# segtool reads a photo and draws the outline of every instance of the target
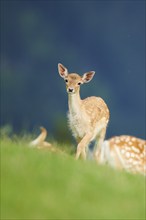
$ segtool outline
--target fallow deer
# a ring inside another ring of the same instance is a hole
[[[106,104],[102,98],[98,97],[94,97],[94,96],[86,98],[82,100],[80,97],[80,85],[87,83],[92,79],[95,73],[96,72],[92,71],[85,73],[81,77],[79,74],[75,73],[69,73],[66,67],[59,63],[58,66],[58,71],[60,75],[64,80],[66,84],[66,88],[68,95],[68,100],[69,112],[68,116],[69,126],[78,144],[77,146],[76,159],[78,159],[81,155],[85,160],[86,158],[86,151],[88,146],[91,141],[96,140],[97,145],[96,149],[101,148],[103,141],[105,137],[107,125],[109,121],[109,110]],[[95,149],[95,154],[96,154],[96,150]]]
[[[104,164],[106,163],[115,168],[120,169],[124,169],[130,172],[136,173],[140,173],[146,175],[146,140],[145,140],[131,136],[126,135],[122,135],[120,136],[116,136],[109,139],[103,142],[102,148],[97,151],[96,155],[96,159],[98,163]]]
[[[45,141],[45,140],[47,136],[47,131],[44,127],[40,127],[41,133],[38,137],[29,143],[30,148],[31,147],[35,147],[40,149],[43,148],[48,148],[49,147],[50,149],[51,145],[49,142]]]

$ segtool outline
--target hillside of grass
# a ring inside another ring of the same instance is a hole
[[[41,150],[29,148],[27,144],[27,140],[23,139],[12,140],[5,137],[1,139],[1,220],[16,219],[22,220],[33,219],[64,219],[124,219],[145,219],[145,180],[143,176],[139,175],[133,175],[125,172],[113,170],[113,169],[106,166],[99,166],[93,161],[84,161],[80,160],[76,161],[73,156],[66,149],[70,149],[70,146],[56,144],[56,153],[47,150]]]

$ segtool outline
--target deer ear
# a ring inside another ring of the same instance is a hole
[[[84,76],[83,74],[82,79],[83,83],[87,83],[92,80],[93,77],[95,73],[94,71],[89,71],[91,72],[84,73]]]
[[[58,71],[61,77],[63,78],[67,77],[68,73],[68,72],[67,68],[63,66],[63,65],[59,63],[58,66]]]

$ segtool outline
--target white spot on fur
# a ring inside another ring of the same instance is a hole
[[[126,152],[126,157],[129,158],[131,154],[129,153],[131,152]]]
[[[130,138],[128,137],[126,137],[125,141],[128,142],[130,141]]]
[[[134,146],[131,147],[134,152],[139,153],[140,153],[139,149]]]
[[[133,153],[131,153],[131,157],[134,158],[135,156],[135,154]]]
[[[140,154],[140,157],[143,158],[144,156],[144,154]]]
[[[120,143],[120,139],[116,139],[115,142],[116,143],[118,143],[116,144]]]
[[[125,150],[123,149],[121,149],[121,153],[124,154],[125,152]]]

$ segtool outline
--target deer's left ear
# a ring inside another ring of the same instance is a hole
[[[87,83],[92,80],[93,77],[95,73],[95,71],[89,71],[91,72],[84,73],[84,76],[83,74],[82,79],[83,83]]]

